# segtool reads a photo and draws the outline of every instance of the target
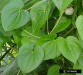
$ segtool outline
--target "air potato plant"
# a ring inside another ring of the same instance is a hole
[[[0,0],[0,75],[83,75],[83,0]]]

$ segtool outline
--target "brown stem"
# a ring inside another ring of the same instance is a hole
[[[65,37],[76,28],[75,26],[73,27],[65,34],[64,33],[64,37]]]

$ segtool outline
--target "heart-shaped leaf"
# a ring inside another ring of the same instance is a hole
[[[54,59],[54,58],[59,56],[60,55],[60,51],[57,49],[57,45],[55,40],[51,40],[53,41],[49,41],[45,43],[44,43],[42,47],[43,47],[45,54],[44,60],[45,59],[46,60],[50,59]]]
[[[19,50],[18,59],[18,64],[20,68],[24,73],[28,73],[32,71],[38,67],[41,63],[43,59],[44,55],[44,52],[41,47],[37,46],[33,46],[35,45],[32,43],[26,43],[28,44],[24,44]]]
[[[28,22],[30,21],[30,16],[28,11],[22,9],[24,6],[24,4],[22,0],[14,0],[9,3],[3,8],[1,17],[2,21],[2,25],[5,31],[9,31],[19,28],[23,26]]]
[[[80,43],[75,37],[71,36],[67,37],[67,39],[65,39],[61,37],[58,38],[57,41],[58,48],[64,57],[73,62],[73,63],[77,63],[76,62],[78,59],[80,55],[80,53],[82,49]]]

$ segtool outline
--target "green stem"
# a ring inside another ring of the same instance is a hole
[[[48,20],[48,16],[47,18],[47,32],[49,35],[49,31]],[[47,14],[47,13],[46,12],[46,14]]]
[[[51,34],[55,29],[59,23],[64,12],[62,12],[57,21],[53,29],[52,30],[49,34]]]
[[[49,30],[48,23],[48,19],[47,21],[47,32],[49,35]]]
[[[20,69],[17,74],[18,75],[19,75],[20,71]]]
[[[25,30],[24,31],[24,32],[31,36],[37,38],[41,38],[38,36],[34,35],[29,32]]]

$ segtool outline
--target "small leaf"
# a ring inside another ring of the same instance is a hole
[[[30,12],[32,21],[32,29],[34,34],[38,33],[40,29],[45,23],[48,17],[50,10],[50,3],[47,1],[44,0],[42,1],[37,2],[35,5],[33,5]]]
[[[60,75],[59,72],[60,67],[58,65],[55,65],[51,66],[48,70],[48,71],[47,75]]]
[[[50,41],[49,41],[43,44],[42,46],[44,50],[45,53],[44,60],[53,59],[56,57],[60,56],[60,53],[58,49],[57,48],[56,41],[54,40]]]
[[[81,15],[77,18],[76,22],[76,26],[81,39],[83,40],[83,16]]]
[[[52,0],[56,6],[59,10],[61,12],[63,12],[69,5],[69,3],[70,5],[73,0]]]
[[[24,6],[24,2],[23,4],[22,0],[14,0],[12,1],[6,5],[2,11],[1,20],[2,18],[2,25],[5,31],[9,31],[19,28],[23,26],[28,22],[30,21],[30,15],[28,11],[27,13],[27,11],[22,9]]]
[[[20,68],[24,73],[28,73],[32,71],[38,67],[41,63],[43,59],[44,55],[44,53],[41,47],[37,46],[33,46],[35,45],[32,43],[26,43],[28,44],[24,44],[19,50],[18,59],[18,64]]]
[[[55,30],[56,33],[60,32],[66,29],[71,23],[71,19],[70,19],[66,17],[62,17],[60,21]]]
[[[80,43],[75,37],[71,36],[67,37],[67,39],[65,39],[61,37],[58,38],[57,41],[58,48],[64,57],[71,61],[71,62],[76,63],[76,62],[78,59],[80,55],[80,53],[82,49]]]

